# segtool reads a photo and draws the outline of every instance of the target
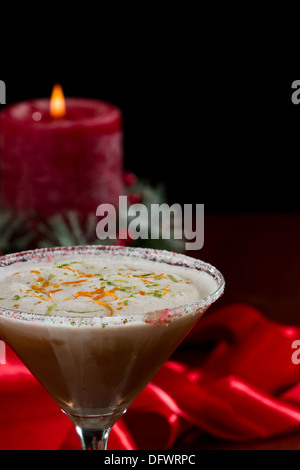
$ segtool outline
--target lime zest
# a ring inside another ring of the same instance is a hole
[[[53,310],[57,305],[56,303],[54,304],[53,304],[47,308],[47,310],[46,315],[50,315]]]
[[[169,274],[166,275],[170,278],[168,279],[172,280],[174,282],[179,282],[178,279],[176,279],[173,275]]]

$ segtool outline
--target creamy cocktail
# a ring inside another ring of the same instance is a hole
[[[109,429],[126,410],[155,374],[210,304],[220,296],[224,287],[222,276],[210,266],[185,256],[152,250],[128,249],[104,247],[87,248],[39,250],[30,253],[2,258],[0,262],[0,332],[24,362],[76,425],[86,429]]]

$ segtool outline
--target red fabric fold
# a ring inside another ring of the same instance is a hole
[[[196,427],[219,438],[232,441],[244,441],[271,437],[300,430],[300,365],[292,363],[292,342],[300,339],[300,328],[272,322],[251,306],[236,304],[207,312],[184,341],[186,345],[192,345],[191,361],[180,362],[168,361],[132,405],[125,415],[112,429],[109,442],[109,449],[170,449],[189,427]],[[53,400],[8,347],[6,348],[6,364],[0,364],[0,449],[80,449],[79,439],[70,420],[64,415]]]

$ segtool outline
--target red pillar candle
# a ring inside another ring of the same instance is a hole
[[[53,103],[54,110],[50,115],[50,99],[33,100],[9,106],[0,113],[1,157],[1,199],[4,204],[18,212],[33,210],[43,217],[48,217],[56,213],[69,210],[75,210],[80,214],[96,213],[97,205],[104,203],[117,204],[122,188],[122,170],[123,154],[121,112],[117,107],[102,101],[78,98],[66,98],[64,116]]]

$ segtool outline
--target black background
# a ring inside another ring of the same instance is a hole
[[[122,30],[116,20],[120,5],[113,3],[114,13],[109,16],[102,14],[103,4],[87,5],[84,18],[82,4],[66,8],[67,17],[59,20],[52,8],[41,5],[32,13],[30,22],[20,14],[20,5],[13,4],[15,11],[10,17],[2,10],[0,37],[0,79],[5,81],[7,89],[7,104],[38,97],[49,96],[54,82],[61,82],[67,96],[81,96],[107,100],[119,106],[123,112],[124,122],[125,168],[149,179],[153,183],[162,182],[166,185],[170,201],[184,203],[205,203],[205,212],[300,212],[299,181],[300,105],[296,106],[291,103],[291,83],[300,77],[300,72],[291,69],[299,63],[296,51],[288,64],[282,58],[294,43],[283,44],[284,35],[281,21],[273,21],[271,15],[276,7],[268,8],[268,17],[262,18],[261,10],[255,14],[255,20],[245,27],[253,6],[246,5],[243,13],[235,4],[231,15],[229,4],[224,4],[225,15],[215,3],[211,4],[213,11],[208,17],[198,8],[197,13],[189,6],[168,4],[168,13],[162,17],[161,6],[152,4],[132,5],[132,13],[126,3],[126,15],[118,15]],[[275,27],[279,46],[268,30],[272,23]],[[258,19],[261,19],[264,43],[258,35]],[[290,10],[288,27],[293,30],[292,20],[296,15]],[[230,250],[228,257],[235,253],[235,239]],[[23,25],[22,31],[16,23],[18,17]],[[171,15],[176,7],[178,15],[176,19]],[[50,25],[44,21],[51,16]],[[105,34],[100,33],[106,24]],[[74,9],[78,17],[73,19]],[[63,34],[67,25],[70,29]],[[242,279],[237,288],[244,284]]]
[[[54,50],[46,51],[34,45],[23,51],[18,48],[1,62],[0,77],[6,83],[7,105],[32,98],[50,96],[53,84],[57,82],[62,84],[66,96],[83,96],[110,101],[122,109],[124,122],[124,165],[126,170],[131,171],[155,184],[161,182],[165,184],[169,202],[190,203],[204,203],[206,212],[299,212],[299,172],[300,106],[295,106],[291,100],[292,91],[291,85],[298,75],[286,76],[284,70],[270,66],[262,57],[244,57],[238,54],[229,58],[225,50],[217,57],[212,53],[205,57],[197,43],[193,42],[193,49],[179,41],[175,44],[168,38],[162,43],[140,43],[137,36],[130,47],[119,38],[114,46],[89,49],[88,45],[77,49],[68,39],[57,57]]]

